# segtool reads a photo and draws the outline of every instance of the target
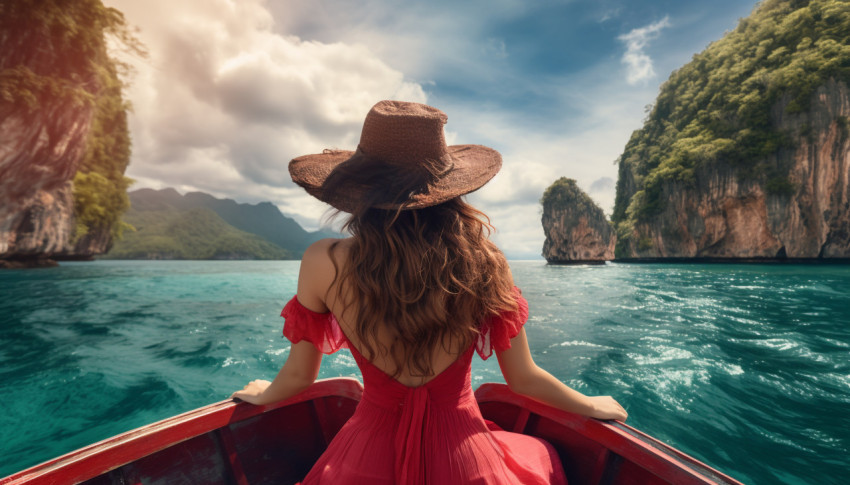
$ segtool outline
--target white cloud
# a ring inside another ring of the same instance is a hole
[[[320,152],[325,148],[352,148],[357,144],[363,118],[373,104],[384,98],[426,102],[428,98],[420,85],[406,80],[403,73],[389,66],[363,44],[313,42],[273,32],[274,20],[263,0],[223,0],[151,1],[111,0],[107,3],[123,11],[129,23],[141,28],[140,37],[151,53],[148,61],[130,60],[138,71],[127,94],[135,108],[130,120],[133,140],[133,156],[127,175],[138,180],[137,186],[172,186],[182,190],[199,190],[248,202],[270,200],[308,227],[316,227],[325,208],[291,183],[286,163],[295,156]]]
[[[649,25],[631,30],[630,32],[619,36],[618,39],[625,43],[626,47],[626,51],[622,57],[622,63],[627,66],[627,72],[626,76],[628,84],[636,84],[640,82],[645,81],[655,76],[655,72],[653,68],[652,60],[644,51],[650,41],[658,37],[660,30],[670,25],[669,17],[665,16],[664,18]]]
[[[494,37],[488,29],[493,22],[510,21],[523,15],[534,6],[521,0],[477,0],[461,2],[388,2],[384,0],[360,0],[355,9],[349,0],[289,0],[268,3],[279,23],[276,28],[284,32],[302,31],[321,39],[356,39],[366,45],[374,52],[413,79],[424,81],[433,77],[435,71],[453,71],[455,79],[472,80],[485,76],[492,55],[509,55],[508,49],[501,50],[503,39]],[[488,55],[481,56],[483,50],[488,50]]]

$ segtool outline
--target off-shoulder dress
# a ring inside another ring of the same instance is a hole
[[[286,305],[281,314],[285,319],[283,333],[291,342],[310,341],[321,353],[330,354],[342,348],[349,348],[362,373],[364,392],[354,414],[341,429],[305,478],[302,484],[367,484],[371,485],[468,484],[566,484],[567,480],[556,451],[545,440],[501,430],[483,419],[474,396],[470,379],[471,359],[476,350],[483,360],[490,357],[494,349],[498,351],[510,348],[510,339],[518,334],[528,317],[528,305],[519,290],[514,288],[519,310],[484,319],[480,324],[480,337],[457,360],[433,379],[418,387],[406,386],[372,364],[349,342],[332,313],[317,313],[305,308],[294,296]]]

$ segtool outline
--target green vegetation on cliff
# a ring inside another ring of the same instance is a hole
[[[114,238],[120,237],[127,224],[121,221],[121,215],[130,207],[127,190],[133,180],[123,175],[130,160],[131,144],[127,120],[128,104],[123,100],[121,92],[123,86],[112,65],[101,74],[104,85],[95,103],[95,109],[87,149],[78,171],[73,180],[73,189],[75,205],[75,213],[78,237],[92,230],[109,229]]]
[[[578,187],[575,180],[565,177],[561,177],[550,185],[545,191],[540,201],[544,208],[544,211],[547,212],[554,208],[569,207],[572,213],[590,215],[605,220],[604,211],[583,191]]]
[[[117,237],[123,227],[119,217],[129,206],[126,191],[132,180],[123,175],[130,158],[130,140],[126,117],[128,106],[122,96],[123,83],[118,75],[129,67],[109,56],[107,44],[109,38],[140,56],[145,53],[127,26],[120,11],[104,6],[100,0],[17,0],[0,3],[0,29],[3,33],[4,67],[0,72],[0,99],[13,109],[39,116],[40,105],[59,98],[77,106],[90,106],[93,110],[92,122],[83,159],[73,180],[77,238],[93,230],[107,230]]]
[[[788,96],[787,112],[794,113],[806,110],[814,90],[829,79],[850,82],[850,3],[837,0],[765,0],[756,7],[750,17],[741,20],[737,28],[693,57],[692,61],[674,72],[661,87],[659,95],[642,128],[633,133],[619,160],[619,173],[613,220],[618,223],[619,237],[628,237],[635,222],[649,219],[663,208],[662,187],[672,182],[693,184],[696,167],[708,164],[724,164],[737,172],[740,177],[763,181],[767,192],[778,195],[790,195],[796,189],[782,169],[767,162],[769,156],[793,145],[793,137],[809,134],[781,132],[771,121],[770,111],[783,96]]]

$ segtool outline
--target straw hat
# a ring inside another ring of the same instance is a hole
[[[357,151],[326,150],[322,153],[297,157],[290,162],[289,169],[293,181],[315,197],[345,212],[352,212],[365,206],[387,209],[414,209],[436,205],[480,188],[498,172],[501,166],[501,156],[496,150],[478,145],[446,145],[443,129],[448,117],[441,110],[419,103],[392,101],[381,101],[371,108],[365,119]]]

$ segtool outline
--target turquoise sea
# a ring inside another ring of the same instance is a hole
[[[628,423],[749,484],[845,484],[850,478],[850,265],[609,264],[602,266],[548,266],[542,262],[512,262],[515,279],[530,303],[531,315],[527,331],[536,362],[583,393],[614,395],[630,413]],[[0,477],[106,437],[222,399],[253,378],[273,378],[286,356],[289,344],[281,335],[280,309],[295,290],[299,262],[189,261],[100,261],[63,264],[57,268],[0,271]],[[358,376],[356,365],[347,350],[325,358],[320,377]],[[496,361],[474,360],[473,382],[502,381]]]

